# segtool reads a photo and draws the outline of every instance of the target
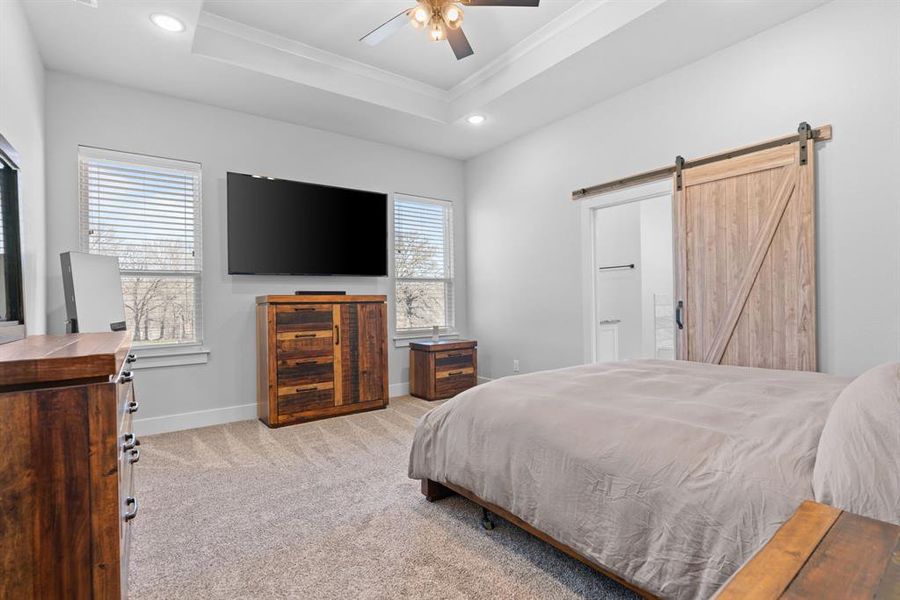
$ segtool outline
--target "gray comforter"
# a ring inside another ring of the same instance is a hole
[[[819,438],[831,405],[850,379],[820,374],[718,366],[676,361],[643,360],[582,366],[500,379],[469,390],[429,412],[417,426],[410,459],[409,477],[456,484],[503,508],[641,588],[666,598],[707,598],[783,524],[802,500],[813,496],[811,478]]]

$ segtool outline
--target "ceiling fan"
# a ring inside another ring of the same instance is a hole
[[[537,7],[540,0],[420,0],[417,5],[400,13],[364,36],[359,40],[373,46],[378,44],[408,24],[418,29],[428,29],[430,38],[437,43],[447,39],[458,61],[471,55],[474,51],[461,28],[464,15],[463,6],[508,6]]]

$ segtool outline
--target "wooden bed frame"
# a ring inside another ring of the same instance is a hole
[[[592,561],[579,553],[569,546],[560,542],[529,524],[501,507],[482,499],[470,491],[451,483],[440,483],[425,478],[421,482],[421,492],[430,503],[452,495],[457,494],[470,500],[490,512],[513,524],[564,553],[649,600],[659,600],[658,596],[644,590],[611,571],[607,568]]]

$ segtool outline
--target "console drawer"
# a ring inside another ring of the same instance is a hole
[[[335,403],[333,381],[319,383],[299,385],[287,385],[283,386],[279,383],[277,404],[279,417],[287,417],[294,414],[317,409],[325,409],[334,407]]]
[[[438,372],[456,370],[460,368],[470,367],[474,367],[474,350],[470,349],[456,350],[435,353],[435,366]]]
[[[290,305],[275,307],[276,332],[330,330],[333,326],[333,308],[329,305]]]
[[[308,331],[293,331],[276,333],[276,350],[278,359],[297,358],[328,355],[333,354],[333,333],[331,328],[326,330]]]
[[[474,368],[470,367],[442,372],[438,372],[435,377],[435,393],[440,398],[444,398],[453,396],[475,385],[475,373]]]

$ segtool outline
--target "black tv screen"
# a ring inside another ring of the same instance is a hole
[[[386,276],[388,255],[387,194],[255,176],[228,172],[227,177],[228,274],[341,275],[370,276]]]

